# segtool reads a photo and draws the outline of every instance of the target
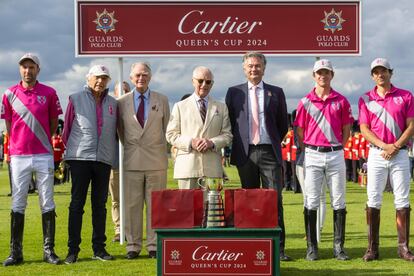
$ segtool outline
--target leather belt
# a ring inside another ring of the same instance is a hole
[[[306,147],[319,152],[331,152],[341,150],[343,149],[343,147],[342,145],[336,146],[321,146],[305,145],[305,147]]]
[[[383,150],[383,149],[374,145],[370,144],[370,147],[373,148],[381,150]],[[403,146],[398,149],[403,150],[407,149],[407,146],[406,145],[404,146]]]

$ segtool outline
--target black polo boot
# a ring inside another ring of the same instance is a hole
[[[346,214],[347,213],[345,207],[344,209],[334,210],[333,212],[334,232],[334,236],[333,249],[334,257],[339,260],[349,260],[349,258],[345,252],[344,249],[345,234]]]
[[[42,214],[43,237],[44,243],[44,249],[43,260],[48,263],[53,264],[58,264],[61,262],[60,261],[59,257],[55,254],[54,249],[55,243],[55,219],[56,215],[55,210],[53,210]]]
[[[24,221],[25,215],[20,213],[11,211],[11,229],[10,250],[10,254],[8,258],[3,262],[3,266],[8,266],[15,265],[19,264],[23,262],[22,245],[23,237]]]
[[[307,250],[306,259],[310,261],[318,260],[319,259],[318,255],[318,251],[317,232],[316,233],[317,228],[316,223],[317,225],[317,210],[310,210],[305,208],[304,211],[304,215],[306,231],[307,246]]]

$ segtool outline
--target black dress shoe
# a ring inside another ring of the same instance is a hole
[[[292,259],[292,258],[284,253],[284,251],[281,251],[279,257],[280,261],[291,261]]]
[[[157,252],[155,251],[149,251],[149,258],[154,259],[158,258],[157,257]]]
[[[132,260],[130,259],[135,259],[139,256],[140,252],[141,251],[130,251],[128,252],[127,253],[126,258]]]

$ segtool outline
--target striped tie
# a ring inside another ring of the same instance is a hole
[[[204,99],[200,99],[199,102],[199,109],[201,118],[204,124],[205,121],[206,113],[206,108]]]

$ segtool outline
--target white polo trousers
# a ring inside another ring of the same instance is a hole
[[[346,173],[344,155],[343,150],[328,152],[319,152],[305,147],[305,160],[304,164],[305,168],[305,177],[306,205],[307,209],[312,210],[318,209],[320,204],[323,183],[326,179],[326,184],[330,194],[331,201],[331,205],[334,210],[344,209],[346,207],[345,202],[346,186]]]
[[[55,209],[55,204],[53,199],[54,187],[54,166],[53,155],[45,154],[40,155],[22,156],[11,156],[12,193],[12,211],[24,214],[27,204],[27,200],[29,185],[32,179],[32,174],[34,174],[39,195],[39,203],[42,214]]]
[[[407,150],[401,150],[390,160],[386,160],[380,155],[383,150],[372,147],[369,153],[367,165],[368,165],[367,172],[367,193],[368,197],[367,206],[373,208],[380,209],[382,205],[383,193],[389,175],[390,178],[390,183],[393,190],[395,208],[398,209],[409,207],[410,177],[410,172],[408,152]]]

